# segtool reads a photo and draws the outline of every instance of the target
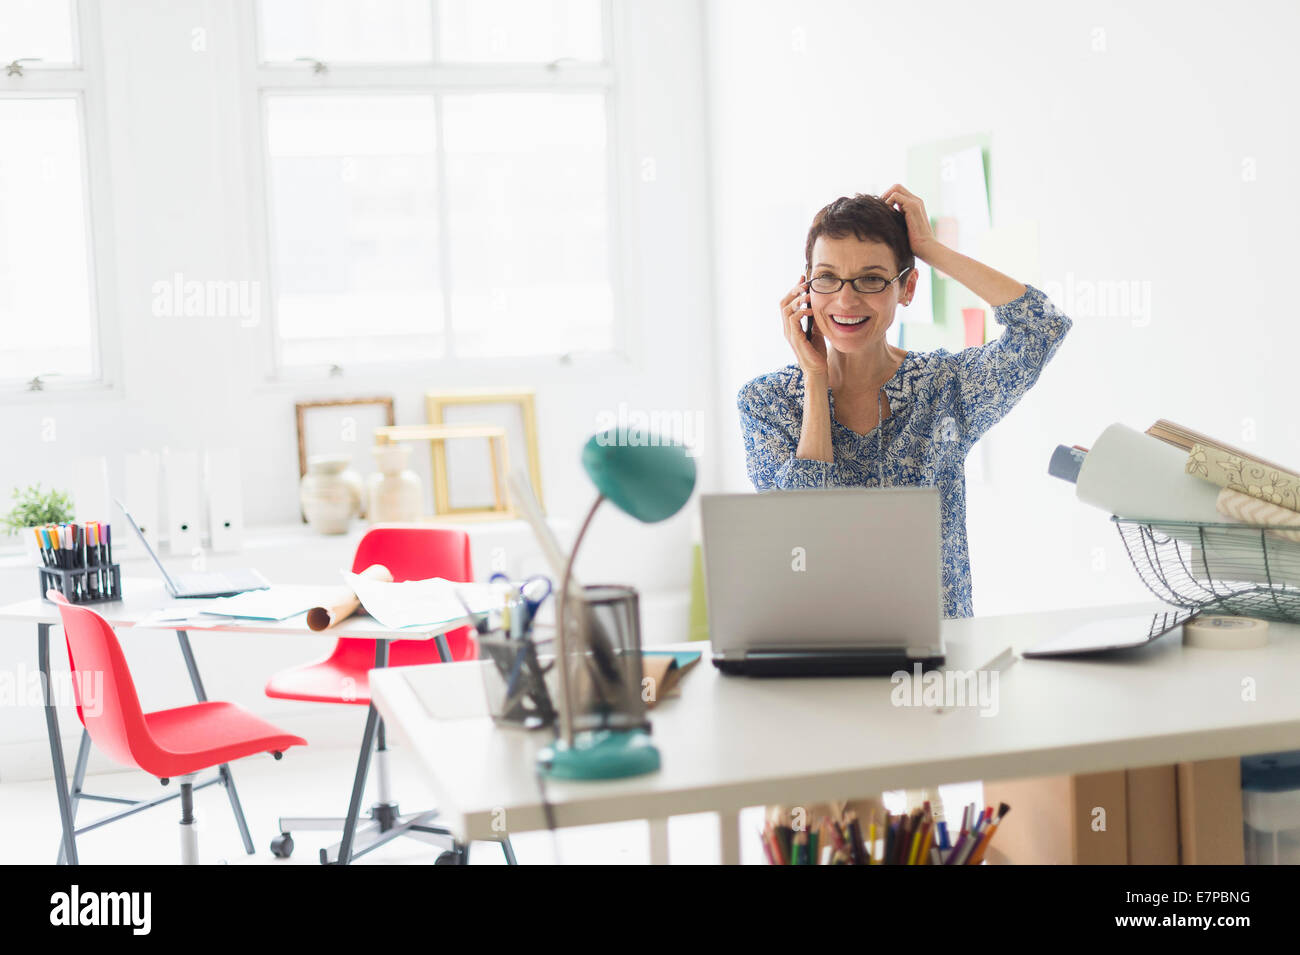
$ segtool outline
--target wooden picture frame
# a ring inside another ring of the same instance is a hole
[[[522,462],[539,503],[543,502],[534,391],[529,390],[469,389],[426,393],[426,420],[433,426],[505,428],[506,433],[506,457],[518,467]],[[449,445],[443,441],[434,441],[431,447],[432,479],[436,514],[450,516],[499,514],[487,493],[490,482],[481,460],[469,458],[465,444]],[[473,499],[475,488],[480,492],[481,500]],[[507,513],[515,512],[512,501]]]
[[[372,455],[373,437],[376,427],[395,425],[394,399],[390,396],[355,397],[295,402],[299,480],[306,474],[308,458],[315,454],[335,452],[352,454],[352,468],[365,477],[377,469]],[[348,409],[365,409],[362,413],[352,413]]]

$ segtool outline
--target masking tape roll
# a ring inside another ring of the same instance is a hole
[[[1225,615],[1203,615],[1183,623],[1183,644],[1189,646],[1218,649],[1245,649],[1261,647],[1268,644],[1268,622],[1262,619]]]

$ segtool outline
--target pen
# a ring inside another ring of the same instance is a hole
[[[1011,809],[1007,803],[1000,803],[996,817],[988,828],[971,856],[970,864],[980,864],[991,840],[1002,820]]]
[[[906,812],[900,815],[899,837],[896,841],[894,864],[904,864],[910,849],[911,822],[910,817]]]
[[[865,848],[862,843],[861,827],[856,812],[850,811],[846,815],[849,838],[848,838],[850,854],[855,865],[862,865],[866,863],[865,854]]]
[[[916,863],[922,865],[929,864],[930,860],[930,851],[933,840],[934,832],[934,824],[932,818],[927,818],[923,827],[920,848],[917,854]]]
[[[782,816],[778,815],[772,824],[772,836],[781,865],[787,865],[791,856],[792,844],[792,831],[781,823]]]
[[[984,819],[984,813],[980,811],[968,834],[964,844],[954,863],[960,865],[968,864],[969,859],[980,837],[981,824]]]
[[[962,826],[958,837],[951,849],[945,861],[945,865],[950,865],[959,864],[960,853],[964,847],[966,841],[968,837],[967,829],[967,825],[971,812],[972,806],[969,805],[963,808]]]
[[[920,859],[920,864],[931,864],[932,861],[931,856],[936,835],[936,824],[932,817],[928,823]]]
[[[806,864],[808,847],[808,835],[805,831],[801,830],[794,835],[793,846],[792,865],[801,865]]]
[[[768,839],[771,844],[773,856],[777,865],[785,865],[787,858],[781,843],[777,828],[768,822]]]

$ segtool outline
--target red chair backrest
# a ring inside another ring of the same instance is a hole
[[[135,686],[119,643],[111,627],[103,618],[91,609],[72,605],[63,600],[56,600],[61,615],[68,650],[79,717],[96,746],[113,759],[128,766],[140,766],[137,754],[156,748],[147,726]],[[55,592],[51,591],[50,598],[55,599]]]
[[[473,580],[469,536],[465,531],[449,528],[425,527],[380,527],[368,531],[357,546],[352,569],[357,574],[373,564],[382,564],[392,573],[394,582],[440,577],[451,580],[467,582]],[[398,666],[440,662],[441,658],[435,640],[398,640],[389,644],[389,665]],[[468,626],[447,632],[447,641],[454,660],[473,659],[477,652]],[[335,656],[343,655],[362,659],[368,666],[373,665],[374,641],[343,637],[336,649]]]

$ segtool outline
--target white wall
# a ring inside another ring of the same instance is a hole
[[[124,450],[234,446],[241,448],[247,520],[251,525],[288,524],[298,517],[294,401],[341,395],[393,393],[398,424],[423,421],[423,392],[433,387],[533,387],[537,392],[543,486],[549,512],[575,525],[595,494],[579,463],[580,448],[597,428],[598,415],[625,403],[633,408],[707,414],[713,398],[710,340],[710,289],[700,8],[690,0],[616,5],[619,187],[624,204],[622,252],[627,293],[623,315],[632,344],[629,356],[587,360],[441,364],[413,377],[347,378],[300,384],[269,383],[260,372],[271,345],[269,325],[241,329],[237,321],[153,317],[151,285],[178,272],[197,279],[255,279],[257,266],[250,204],[254,195],[239,68],[241,47],[236,4],[221,0],[105,0],[101,5],[116,296],[101,304],[115,333],[111,361],[122,368],[111,391],[33,394],[0,399],[0,496],[36,480],[55,485],[79,455],[108,455],[113,480],[120,480]],[[647,594],[685,591],[690,577],[691,512],[649,528],[605,507],[594,524],[578,568],[587,581],[630,582]],[[204,651],[204,674],[211,686],[249,686],[247,651]],[[0,623],[0,670],[34,667],[34,642],[26,629]],[[6,745],[43,738],[43,720],[36,713],[0,714],[0,759]],[[34,572],[0,574],[0,604],[35,596]],[[206,29],[206,53],[191,49],[192,30]],[[714,458],[706,452],[697,459],[705,483]],[[265,711],[267,702],[253,695],[238,702]],[[646,157],[654,158],[654,180],[641,175]],[[55,441],[41,438],[53,421]],[[677,637],[687,634],[684,608]]]
[[[882,191],[905,178],[908,146],[983,131],[990,133],[993,224],[1033,221],[1039,226],[1041,274],[1015,276],[1032,284],[1137,280],[1151,284],[1150,322],[1074,313],[1075,326],[1033,390],[986,438],[989,482],[969,487],[968,520],[976,614],[987,614],[1142,599],[1149,594],[1135,576],[1108,516],[1075,501],[1072,488],[1046,475],[1047,459],[1057,443],[1088,445],[1114,420],[1143,430],[1161,416],[1295,465],[1298,424],[1289,392],[1300,347],[1291,279],[1300,245],[1294,227],[1300,189],[1295,172],[1300,133],[1293,102],[1300,72],[1292,47],[1300,28],[1300,7],[1288,2],[1248,2],[1232,8],[1169,2],[1075,4],[923,2],[712,0],[707,4],[717,308],[718,394],[724,486],[749,489],[733,397],[744,380],[793,360],[779,331],[776,302],[797,278],[805,234],[815,210],[841,194]],[[1242,177],[1253,161],[1256,179]]]
[[[422,393],[432,387],[521,386],[537,388],[544,491],[550,511],[573,518],[589,503],[590,484],[578,465],[581,446],[597,427],[597,414],[623,403],[648,410],[704,411],[711,399],[709,338],[692,333],[708,324],[708,261],[701,83],[700,14],[691,0],[619,6],[620,187],[624,208],[625,321],[633,344],[631,356],[596,359],[442,363],[410,378],[353,377],[304,383],[269,383],[261,365],[271,346],[269,322],[249,329],[230,319],[156,318],[150,310],[152,284],[175,274],[224,280],[258,276],[250,205],[254,196],[241,96],[236,4],[211,0],[108,0],[101,4],[118,295],[102,305],[117,331],[122,372],[113,392],[0,398],[0,431],[8,439],[0,464],[0,488],[57,479],[78,455],[107,454],[114,477],[120,475],[123,448],[236,446],[242,449],[247,517],[250,524],[287,523],[297,515],[297,470],[293,402],[336,395],[393,393],[399,424],[423,421]],[[639,532],[625,571],[651,590],[686,586],[690,562],[678,550],[689,537],[689,520]],[[601,522],[590,556],[594,566],[611,566],[601,549],[616,542]],[[191,31],[198,25],[207,30],[207,52],[191,50]],[[656,179],[643,181],[642,158],[655,157]],[[57,441],[41,441],[46,418],[53,418]]]

